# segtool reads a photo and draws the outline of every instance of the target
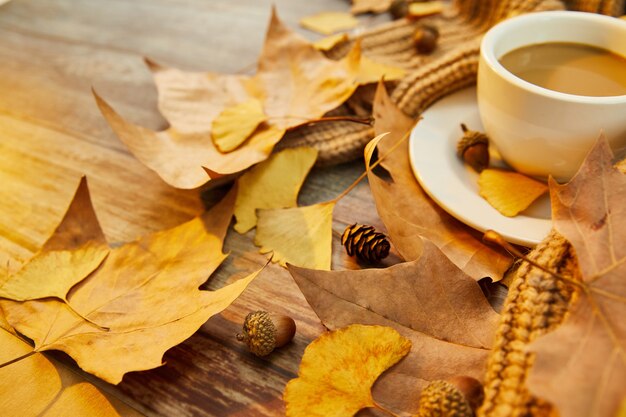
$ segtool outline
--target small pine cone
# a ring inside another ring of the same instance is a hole
[[[376,263],[388,256],[390,249],[390,244],[383,233],[376,232],[373,226],[361,225],[355,223],[345,229],[340,242],[344,245],[349,256],[356,256],[365,261],[371,263]]]
[[[482,402],[484,397],[482,385],[474,378],[462,376],[458,376],[447,381],[439,380],[433,381],[422,390],[417,417],[470,417],[474,416],[474,410],[478,408]]]

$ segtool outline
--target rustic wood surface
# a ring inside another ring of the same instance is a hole
[[[13,0],[0,7],[0,206],[0,264],[13,270],[37,251],[61,219],[82,174],[87,175],[96,211],[110,242],[130,241],[141,235],[180,224],[204,210],[199,191],[176,191],[132,157],[101,117],[89,89],[93,86],[126,118],[153,129],[166,126],[156,107],[157,93],[142,56],[182,69],[233,72],[253,68],[263,38],[272,3],[276,4],[280,16],[294,28],[299,18],[320,11],[350,9],[347,0]],[[178,416],[271,416],[285,414],[282,393],[286,382],[295,377],[304,347],[325,330],[285,270],[272,264],[227,311],[209,320],[192,338],[165,353],[165,365],[155,370],[128,374],[117,387],[86,376],[111,397],[122,414],[137,412],[147,415]],[[293,343],[264,360],[252,356],[234,339],[245,314],[260,308],[290,315],[297,321],[298,331]],[[381,226],[367,184],[363,183],[337,205],[334,218],[333,269],[358,267],[343,251],[338,238],[346,225],[357,221]],[[243,236],[230,231],[224,247],[232,255],[209,281],[207,287],[213,290],[256,269],[266,261],[252,243],[253,232]],[[314,171],[305,185],[300,201],[305,205],[334,197],[357,177],[364,167],[358,162]],[[51,357],[75,373],[82,373],[68,356],[53,353]],[[365,18],[363,24],[372,24],[372,18]],[[315,35],[298,30],[313,39]]]

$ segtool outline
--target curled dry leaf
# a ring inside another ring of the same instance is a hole
[[[583,280],[582,288],[574,302],[563,324],[554,331],[539,338],[529,346],[535,354],[535,362],[528,381],[529,389],[536,395],[555,404],[561,417],[595,417],[616,415],[622,401],[626,396],[626,289],[624,278],[626,274],[626,176],[612,166],[612,153],[606,140],[602,137],[589,154],[576,175],[569,183],[562,186],[551,180],[550,187],[554,226],[572,245],[576,253]]]
[[[240,233],[244,233],[255,227],[257,220],[256,209],[288,208],[296,206],[298,194],[305,179],[317,157],[317,150],[313,148],[301,147],[284,150],[273,155],[244,174],[238,180],[238,192],[234,212],[237,222],[233,228]]]
[[[284,395],[286,406],[286,415],[290,417],[354,416],[360,409],[377,406],[372,397],[371,390],[373,384],[383,372],[395,364],[407,354],[411,348],[411,342],[390,327],[376,326],[351,325],[347,327],[324,334],[311,343],[306,349],[302,358],[297,379],[293,379],[287,384]]]
[[[267,116],[264,114],[262,104],[257,98],[252,98],[233,106],[225,108],[214,120],[212,126],[212,137],[216,147],[221,152],[229,152],[240,146],[257,128],[262,123],[267,120]]]
[[[332,245],[332,215],[335,203],[331,201],[308,206],[283,209],[259,210],[255,244],[261,247],[261,253],[273,252],[272,261],[277,262],[284,266],[288,263],[309,268],[327,270],[331,268]]]
[[[489,204],[505,216],[512,217],[527,209],[536,199],[547,192],[548,188],[546,184],[537,180],[531,178],[517,172],[507,171],[499,169],[484,169],[480,174],[478,181],[480,195],[487,200]]]
[[[367,175],[376,204],[378,212],[386,227],[390,238],[395,247],[406,260],[413,260],[419,258],[421,251],[421,237],[427,238],[443,251],[456,265],[473,278],[478,279],[488,276],[498,281],[511,262],[511,258],[503,252],[483,244],[480,235],[451,216],[430,199],[416,181],[410,165],[407,144],[392,152],[381,164],[391,175],[392,182],[372,172]],[[384,155],[403,135],[411,129],[415,122],[396,107],[387,94],[383,84],[379,84],[374,103],[375,128],[377,133],[392,132],[380,142],[379,151]]]
[[[137,416],[141,415],[120,401],[113,399],[88,382],[76,373],[38,353],[4,367],[0,368],[0,392],[5,393],[0,402],[0,415],[4,416],[25,415],[48,417],[57,416],[98,416],[102,417]],[[32,347],[10,333],[0,330],[0,364],[28,354],[32,351]]]
[[[203,167],[214,173],[225,175],[239,172],[267,158],[275,145],[283,136],[286,130],[321,117],[347,100],[357,87],[360,55],[356,51],[337,61],[327,58],[310,43],[286,27],[273,12],[255,76],[203,73],[191,73],[162,67],[149,61],[159,93],[159,109],[171,125],[167,130],[156,132],[130,123],[117,114],[107,103],[96,95],[96,100],[101,111],[117,135],[140,161],[156,172],[168,183],[179,188],[195,188],[210,180]],[[213,123],[221,112],[252,100],[261,101],[267,120],[248,137],[249,126],[234,135],[239,139],[245,137],[245,142],[231,152],[223,153],[213,143],[211,132]]]
[[[358,24],[358,20],[353,17],[352,14],[341,12],[324,12],[303,18],[300,21],[300,25],[304,28],[325,35],[329,35],[342,30],[347,30],[355,28]]]
[[[368,13],[383,13],[387,11],[391,7],[392,0],[352,0],[351,13],[355,15],[359,14]]]
[[[34,351],[61,350],[73,357],[81,368],[111,383],[119,383],[126,372],[149,369],[162,365],[163,352],[190,337],[207,319],[229,306],[255,277],[256,273],[218,290],[210,292],[198,289],[227,256],[222,253],[222,243],[232,216],[236,192],[234,188],[223,200],[207,213],[175,228],[154,233],[111,249],[108,257],[100,266],[70,290],[64,302],[51,298],[21,302],[1,300],[0,305],[8,323],[19,332],[35,342]],[[81,223],[86,218],[97,221],[90,205],[83,201],[76,203],[90,212],[78,216],[65,216],[58,234],[49,240],[60,246],[64,240],[70,245],[87,244],[80,228],[99,230],[99,226]],[[77,194],[76,198],[86,200],[90,196],[87,192]],[[108,331],[99,326],[107,326]]]
[[[393,266],[386,269],[372,269],[356,271],[319,271],[289,266],[289,270],[308,302],[327,328],[336,329],[354,323],[389,326],[394,328],[412,342],[413,348],[410,354],[392,371],[385,374],[375,386],[374,397],[388,408],[413,413],[417,412],[420,390],[431,380],[446,379],[459,374],[482,378],[498,320],[498,316],[486,300],[477,282],[461,271],[431,242],[424,240],[422,256],[418,260]]]

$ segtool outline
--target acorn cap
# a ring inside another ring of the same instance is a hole
[[[265,311],[256,311],[248,314],[245,319],[243,325],[243,332],[236,336],[239,341],[245,342],[251,352],[258,356],[265,356],[269,354],[276,348],[283,346],[293,339],[296,329],[295,322],[289,317],[282,315],[272,315]]]
[[[473,417],[473,410],[461,391],[453,384],[447,381],[437,380],[428,384],[421,392],[418,415],[420,417],[434,416],[449,417]]]

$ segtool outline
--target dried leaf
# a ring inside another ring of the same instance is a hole
[[[386,12],[390,7],[392,3],[392,0],[352,0],[351,13],[355,15],[360,14],[372,12],[377,14]]]
[[[480,195],[487,200],[489,204],[505,216],[513,217],[526,209],[538,198],[549,190],[546,184],[516,172],[497,169],[484,169],[480,174],[478,181]]]
[[[0,368],[0,392],[4,393],[0,402],[0,415],[5,416],[40,416],[44,417],[59,416],[138,416],[141,415],[119,401],[111,402],[107,395],[83,379],[76,373],[67,369],[62,365],[57,364],[39,353],[9,365]],[[9,333],[0,330],[0,363],[5,363],[10,360],[27,354],[33,350],[29,345]]]
[[[250,98],[248,100],[233,106],[225,108],[213,122],[212,129],[212,137],[216,147],[221,152],[229,152],[240,146],[257,128],[262,123],[267,120],[267,116],[264,114],[262,104],[257,98]]]
[[[267,158],[275,145],[283,136],[286,130],[297,126],[311,119],[318,119],[347,100],[356,88],[360,56],[355,52],[338,61],[327,58],[307,41],[286,27],[273,12],[255,76],[191,73],[165,68],[148,61],[158,89],[160,110],[170,124],[170,129],[158,132],[129,123],[116,113],[109,105],[96,95],[96,100],[101,111],[117,135],[140,161],[156,172],[168,183],[179,188],[195,188],[210,180],[206,170],[215,173],[211,178],[239,172]],[[213,142],[211,132],[213,122],[225,109],[251,100],[261,101],[267,120],[248,137],[246,133],[251,126],[243,126],[242,132],[230,132],[238,138],[246,138],[245,143],[229,153],[221,153]]]
[[[361,62],[358,80],[359,84],[375,83],[384,78],[385,81],[393,81],[398,80],[404,77],[406,73],[404,69],[376,62],[364,56],[361,58]]]
[[[358,20],[354,18],[351,14],[342,12],[324,12],[303,18],[300,21],[300,25],[304,28],[325,35],[329,35],[342,30],[347,30],[355,28],[358,24]]]
[[[481,236],[448,214],[429,198],[416,181],[410,165],[407,145],[395,150],[381,164],[391,175],[393,181],[388,181],[372,172],[367,175],[376,203],[377,209],[387,229],[389,236],[395,247],[406,260],[416,260],[421,254],[421,236],[429,239],[447,255],[456,265],[473,278],[478,279],[488,276],[498,281],[511,262],[511,258],[503,252],[482,243]],[[375,129],[377,133],[392,132],[380,142],[379,150],[381,155],[386,154],[393,145],[408,131],[412,128],[414,121],[399,110],[390,99],[383,85],[379,84],[374,104]]]
[[[353,416],[361,409],[375,406],[371,393],[371,387],[381,374],[405,356],[411,348],[411,343],[391,327],[352,325],[347,327],[321,335],[307,347],[302,358],[297,379],[293,379],[287,384],[284,395],[286,406],[286,415],[290,417],[339,416]]]
[[[334,202],[326,202],[309,206],[283,209],[259,210],[255,242],[262,253],[273,252],[272,261],[277,262],[284,266],[288,263],[309,268],[327,270],[331,267],[332,244],[332,214],[335,204]]]
[[[444,10],[444,5],[442,1],[426,1],[424,2],[413,2],[409,4],[408,17],[413,18],[419,18],[436,14],[440,13]]]
[[[535,361],[527,384],[534,394],[555,404],[561,417],[595,417],[616,415],[626,392],[626,289],[624,277],[626,273],[626,177],[612,166],[612,153],[606,140],[602,137],[589,154],[575,177],[567,184],[561,186],[552,180],[550,186],[554,226],[574,246],[586,290],[579,292],[563,324],[554,331],[539,338],[529,346],[535,354]]]
[[[317,155],[317,149],[301,147],[287,149],[273,155],[267,160],[252,168],[238,179],[238,192],[235,207],[235,214],[237,222],[233,228],[240,233],[245,233],[254,227],[257,222],[256,209],[287,208],[296,207],[298,193],[307,175],[315,162]]]
[[[197,289],[227,256],[222,253],[222,243],[232,216],[236,190],[233,190],[209,212],[177,227],[142,237],[136,241],[115,247],[101,266],[70,290],[66,297],[67,303],[52,298],[21,302],[0,300],[0,306],[11,326],[35,342],[35,351],[61,350],[73,357],[81,368],[111,383],[119,383],[126,372],[149,369],[160,366],[163,352],[189,337],[210,317],[228,307],[254,278],[255,274],[211,293]],[[63,230],[74,230],[77,234],[64,233],[61,238],[74,242],[83,240],[78,222],[83,218],[96,218],[92,213],[73,218],[65,217]],[[88,194],[77,194],[77,198],[88,198]],[[111,330],[95,326],[92,322],[105,326]],[[96,225],[83,225],[87,230]],[[61,236],[53,236],[52,241],[57,240]],[[90,205],[78,204],[89,209]]]
[[[431,242],[423,240],[423,253],[420,259],[385,269],[374,269],[355,271],[319,271],[289,266],[289,270],[309,303],[327,328],[335,329],[354,323],[393,327],[412,342],[413,348],[410,354],[392,371],[385,374],[375,386],[374,397],[389,408],[406,412],[416,412],[421,389],[431,380],[444,379],[459,374],[482,378],[486,361],[494,335],[498,317],[483,295],[478,284],[460,270]]]
[[[313,43],[313,45],[317,50],[324,51],[329,51],[337,45],[344,42],[349,40],[348,34],[344,33],[337,34],[325,37]]]

